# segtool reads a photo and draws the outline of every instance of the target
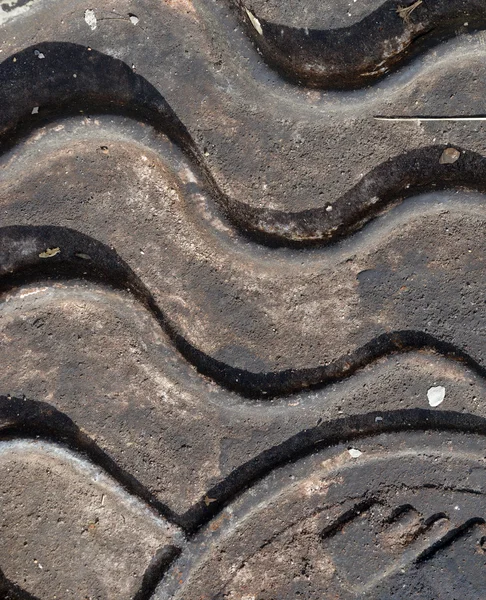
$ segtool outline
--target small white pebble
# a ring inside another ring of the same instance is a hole
[[[38,59],[44,59],[45,57],[45,55],[41,52],[38,50],[34,50],[34,55],[38,57]]]
[[[446,389],[442,386],[438,386],[432,387],[427,391],[427,396],[429,403],[430,407],[436,407],[440,405],[443,401],[445,397]]]
[[[357,458],[361,456],[362,454],[363,453],[359,450],[354,448],[351,448],[347,450],[352,458]]]
[[[375,422],[379,422],[383,421],[383,417],[378,416],[376,417],[375,418]]]
[[[95,30],[97,26],[97,19],[94,10],[90,9],[86,9],[84,15],[84,19],[87,24],[91,29],[91,30]]]
[[[33,108],[31,112],[31,114],[38,114],[39,110],[39,107],[37,106]]]
[[[330,205],[326,207],[326,212],[331,212],[332,210],[332,205]]]
[[[139,21],[139,19],[136,15],[132,14],[130,14],[129,17],[130,21],[133,25],[137,25]]]

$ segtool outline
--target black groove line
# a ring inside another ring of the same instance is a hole
[[[378,500],[372,497],[373,498],[367,498],[354,504],[351,508],[336,518],[331,524],[327,526],[320,532],[319,536],[321,543],[327,543],[328,540],[336,536],[342,529],[342,528],[364,512],[368,511],[372,507],[380,503]]]
[[[299,248],[328,245],[343,239],[406,198],[421,192],[444,189],[462,189],[486,192],[486,156],[459,148],[462,156],[453,164],[440,164],[439,158],[447,146],[439,145],[413,150],[385,161],[365,175],[356,185],[330,205],[294,212],[255,207],[229,197],[219,188],[205,159],[189,132],[163,97],[146,79],[136,74],[122,61],[78,45],[61,42],[36,44],[35,49],[43,52],[50,60],[38,60],[30,46],[0,64],[0,104],[3,108],[0,114],[0,155],[11,149],[32,130],[57,120],[62,116],[85,114],[122,114],[151,125],[157,131],[167,135],[187,156],[200,176],[215,204],[237,230],[255,242],[273,247],[286,246]],[[31,115],[32,106],[40,106],[39,114]],[[79,74],[77,78],[72,77],[73,69]]]
[[[70,446],[74,447],[74,441],[76,438],[76,451],[83,445],[84,451],[96,464],[105,464],[104,469],[111,474],[116,473],[115,478],[117,481],[121,482],[124,487],[132,493],[142,498],[172,522],[177,523],[178,517],[174,514],[166,507],[156,500],[150,497],[148,492],[140,488],[140,484],[129,475],[125,473],[93,442],[87,439],[81,439],[83,435],[78,428],[76,436],[69,440],[69,435],[66,431],[66,422],[61,429],[63,433],[63,438]],[[395,351],[401,352],[413,349],[417,347],[423,348],[428,347],[433,350],[459,359],[465,362],[470,367],[475,370],[482,376],[484,376],[484,369],[469,357],[458,350],[451,345],[444,344],[430,336],[420,338],[425,335],[420,332],[396,332],[395,334],[391,334],[392,338],[388,339],[383,338],[377,343],[380,348],[370,353],[376,352],[375,356],[379,358],[381,355],[385,355]],[[141,600],[149,597],[149,596],[155,588],[161,570],[164,571],[167,567],[178,555],[179,549],[172,547],[170,549],[164,548],[162,552],[157,555],[144,576],[143,584],[136,596],[136,600]],[[185,151],[201,165],[200,155],[192,140],[186,136],[187,130],[176,120],[171,118],[174,116],[169,113],[169,117],[164,124],[163,129],[167,131],[169,136],[177,139],[177,141]],[[269,394],[278,393],[282,378],[288,382],[284,385],[290,386],[289,390],[296,391],[291,387],[295,385],[288,376],[280,374],[262,374],[261,377],[265,378],[274,376],[275,382],[272,382],[269,387],[265,388],[265,384],[262,380],[263,385],[257,384],[255,392],[259,392],[263,388],[264,392]],[[222,372],[224,377],[229,368],[239,376],[243,377],[248,376],[246,372],[233,369],[220,362],[216,367],[214,365],[200,368],[202,372],[215,369],[217,373]],[[72,265],[68,265],[68,273],[63,274],[58,261],[49,261],[48,265],[55,265],[57,268],[53,270],[52,276],[62,278],[66,276],[75,277]],[[19,589],[7,581],[8,587],[7,593],[12,593],[12,598],[27,599],[33,599],[34,597]],[[29,427],[25,422],[17,428],[11,427],[3,430],[2,434],[12,435],[16,436],[20,433],[30,435]],[[457,178],[452,182],[446,180],[446,183],[450,183],[453,185],[463,186],[471,185],[469,174],[479,172],[475,169],[469,173],[462,184],[461,176],[464,177],[463,173],[458,174],[454,173]],[[27,411],[30,417],[34,412],[35,425],[32,421],[31,425],[37,433],[42,429],[42,425],[39,429],[39,413],[32,410],[30,405]],[[202,358],[202,363],[206,360],[211,361],[210,357],[205,357],[195,348],[190,347],[186,349],[188,355],[192,355],[195,358]],[[316,375],[309,374],[308,381],[304,385],[311,387],[318,385],[322,385],[322,381],[316,381]],[[188,344],[183,340],[177,340],[177,334],[173,332],[172,336],[177,346],[183,347]],[[358,367],[351,366],[344,369],[346,376],[350,375]],[[429,151],[442,152],[445,147],[437,147],[430,149],[425,149],[416,152]],[[153,301],[150,297],[145,297],[144,301],[149,307]],[[353,229],[363,226],[361,222],[356,221],[352,226]],[[279,238],[280,234],[271,233],[269,237],[273,240]],[[263,230],[260,232],[263,240],[267,240],[267,233]],[[4,585],[5,579],[0,571],[0,585]],[[134,285],[134,281],[130,281],[133,290],[139,288],[140,284]],[[1,400],[11,404],[14,400],[1,398]],[[476,154],[474,158],[484,161],[486,159]],[[86,264],[82,264],[82,268],[78,269],[79,272],[86,270]],[[73,106],[67,109],[77,112],[77,107]],[[447,171],[449,175],[454,169],[448,166]],[[54,433],[55,427],[51,431],[48,427],[44,434],[48,429],[51,435]],[[344,374],[334,376],[338,379],[342,378]],[[22,400],[22,405],[26,407],[27,401]],[[287,217],[288,213],[282,212],[282,217]],[[365,220],[369,220],[368,215],[362,215]],[[255,215],[252,217],[261,219],[261,215]],[[329,381],[335,380],[331,373]],[[252,226],[247,226],[246,229],[252,231]],[[408,160],[416,158],[407,155]],[[247,207],[240,205],[243,210],[247,210]],[[376,201],[372,206],[380,206]],[[99,268],[99,264],[95,264],[95,270]],[[12,277],[10,282],[14,283],[15,277]],[[319,233],[319,237],[323,237],[324,233]],[[155,305],[150,308],[155,312]],[[52,407],[49,407],[49,412],[52,413]],[[131,112],[131,108],[127,108],[127,112]],[[435,173],[432,178],[437,177],[437,173]],[[25,269],[23,273],[25,275],[28,269]],[[411,336],[409,342],[407,342],[408,336]],[[444,181],[444,177],[440,178],[437,179]],[[231,213],[233,220],[237,221]],[[165,321],[163,317],[158,320]],[[422,172],[418,174],[422,178]],[[482,179],[480,185],[484,185]],[[295,213],[300,216],[303,213]],[[213,495],[213,491],[210,491],[210,495]],[[257,374],[250,374],[251,377]],[[286,391],[282,393],[292,393]],[[277,221],[275,218],[274,226]],[[279,211],[273,211],[275,214]],[[309,222],[308,218],[304,219]],[[409,188],[411,184],[407,184]],[[75,427],[71,420],[71,424]],[[328,441],[332,441],[331,437]],[[221,504],[218,499],[219,506]],[[216,510],[215,506],[212,510]],[[166,112],[166,107],[163,107]]]
[[[330,363],[311,368],[294,369],[266,372],[255,372],[235,367],[214,358],[200,350],[184,338],[166,316],[142,281],[114,250],[99,241],[71,229],[55,226],[25,226],[0,227],[0,294],[4,294],[16,288],[33,282],[80,279],[108,285],[117,290],[130,291],[141,304],[146,307],[183,357],[193,365],[199,373],[210,378],[220,385],[247,398],[264,398],[281,397],[307,390],[314,390],[349,377],[361,369],[387,356],[418,350],[426,350],[462,363],[482,378],[486,378],[486,368],[458,347],[422,331],[405,330],[382,334],[349,354],[340,357]],[[56,247],[62,248],[60,253],[48,259],[38,257],[45,249]]]
[[[296,462],[314,452],[337,445],[386,433],[445,431],[486,436],[486,418],[455,411],[441,411],[417,408],[387,411],[375,411],[324,422],[312,428],[304,429],[281,443],[266,450],[235,469],[206,492],[203,497],[183,514],[176,513],[155,498],[140,482],[127,473],[65,414],[46,402],[0,395],[0,439],[6,441],[22,439],[39,439],[66,447],[77,454],[86,457],[106,472],[130,494],[138,498],[160,514],[164,519],[177,526],[190,537],[245,491],[279,467]],[[147,572],[144,585],[139,593],[144,598],[145,589],[152,586],[157,575],[166,569],[169,563],[177,558],[177,548],[167,547],[156,554]],[[213,499],[209,505],[204,501],[207,496]],[[375,421],[375,416],[380,416],[383,421]]]
[[[362,415],[355,415],[325,422],[315,427],[303,430],[280,444],[269,449],[233,470],[227,477],[207,491],[205,495],[215,500],[207,506],[203,498],[185,513],[181,517],[189,534],[193,535],[201,528],[206,525],[226,506],[276,469],[305,457],[314,452],[340,444],[367,438],[385,433],[444,431],[486,436],[486,418],[454,411],[438,411],[417,408],[389,411],[375,411]],[[377,416],[382,417],[382,421],[374,421]]]
[[[145,571],[141,585],[138,591],[133,598],[133,600],[150,600],[155,592],[156,588],[173,562],[180,556],[182,549],[169,544],[158,551]]]
[[[77,454],[86,457],[106,472],[128,492],[146,503],[170,522],[181,528],[189,537],[193,537],[200,529],[206,525],[227,505],[277,468],[296,461],[319,450],[352,440],[362,439],[385,433],[394,433],[438,430],[486,436],[486,418],[453,411],[433,411],[425,409],[410,409],[391,411],[380,411],[333,420],[300,432],[282,443],[269,449],[237,468],[204,495],[215,499],[208,507],[203,498],[182,515],[173,512],[157,500],[133,477],[125,472],[65,414],[48,403],[0,395],[0,439],[4,441],[23,439],[39,439],[66,447]],[[158,550],[146,570],[140,587],[132,600],[148,600],[167,571],[184,549],[169,545]],[[38,600],[6,579],[0,569],[0,592],[5,592],[5,600]],[[427,555],[423,553],[417,558],[417,562],[425,560],[450,542],[451,535],[456,537],[483,519],[466,523],[437,542]],[[372,498],[364,500],[363,508],[378,503]],[[332,536],[335,528],[328,531],[321,532],[321,539]],[[383,421],[375,421],[376,416],[382,417]]]
[[[8,579],[0,568],[0,596],[1,600],[40,600],[35,596],[27,592],[14,583]]]
[[[46,402],[35,401],[7,396],[0,396],[0,440],[7,441],[25,439],[43,440],[69,449],[81,457],[85,457],[92,463],[102,469],[111,477],[130,495],[137,498],[170,523],[175,525],[184,531],[184,525],[179,516],[165,504],[161,502],[140,482],[133,476],[123,469],[65,414]],[[140,586],[132,600],[149,600],[159,582],[169,567],[181,552],[181,548],[168,544],[157,551],[143,574]],[[0,600],[38,600],[8,580],[0,569]]]
[[[291,83],[316,88],[339,90],[363,88],[380,79],[436,45],[458,35],[458,31],[471,31],[484,29],[486,25],[486,6],[483,0],[424,0],[407,15],[399,13],[399,9],[413,6],[414,0],[388,0],[367,16],[350,26],[327,30],[292,27],[267,21],[251,8],[251,1],[246,4],[241,0],[229,0],[231,6],[235,8],[247,34],[259,49],[266,63]]]
[[[82,431],[71,418],[48,403],[10,396],[0,395],[0,439],[4,440],[23,439],[42,439],[49,442],[66,447],[78,455],[87,457],[92,463],[100,467],[114,479],[127,493],[140,499],[165,519],[183,529],[179,516],[158,499],[133,476],[120,467],[98,444]]]
[[[464,523],[448,532],[442,537],[425,550],[416,558],[415,562],[418,564],[424,563],[436,554],[449,546],[456,540],[462,537],[479,525],[482,525],[486,523],[485,518],[475,517],[468,520]]]

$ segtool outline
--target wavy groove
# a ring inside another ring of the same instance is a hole
[[[39,600],[37,597],[32,595],[21,588],[6,578],[2,570],[0,568],[0,593],[2,600]]]
[[[64,446],[79,455],[86,456],[92,463],[101,468],[130,495],[138,498],[166,520],[184,530],[182,518],[153,496],[135,477],[125,471],[66,415],[48,403],[17,398],[0,396],[0,440],[39,439]],[[180,554],[182,548],[169,544],[159,549],[146,569],[139,588],[133,600],[145,600],[151,597],[155,588],[171,564]],[[7,579],[0,568],[0,590],[1,598],[7,600],[36,600],[38,599]]]
[[[202,499],[182,514],[175,513],[157,500],[132,476],[125,472],[65,414],[49,404],[44,402],[0,396],[0,436],[1,440],[38,438],[62,445],[79,454],[83,454],[105,471],[129,493],[137,497],[159,512],[161,516],[191,535],[207,523],[241,493],[279,467],[290,462],[294,462],[312,452],[347,441],[361,439],[377,434],[404,431],[456,431],[471,434],[486,435],[486,419],[474,415],[450,411],[435,411],[424,409],[410,409],[375,412],[328,421],[300,432],[276,446],[269,448],[238,467],[207,491]],[[147,570],[136,600],[147,597],[148,590],[152,589],[168,566],[178,555],[178,549],[169,546],[155,556]],[[205,499],[209,496],[212,500],[209,506]],[[2,581],[0,570],[0,585],[7,585]],[[382,421],[375,421],[377,415]],[[324,533],[332,535],[332,531]]]
[[[387,0],[380,7],[360,21],[348,27],[326,30],[291,27],[267,21],[255,14],[240,0],[231,0],[231,4],[236,7],[247,32],[257,45],[267,63],[285,78],[293,83],[316,88],[337,89],[354,89],[364,87],[377,80],[427,49],[457,35],[459,31],[484,29],[486,25],[486,6],[482,0],[439,0],[432,2]]]
[[[293,213],[278,210],[247,208],[248,225],[259,239],[270,245],[290,245],[297,246],[328,245],[354,233],[368,223],[405,199],[421,192],[450,189],[464,189],[482,192],[486,191],[486,158],[477,153],[457,148],[462,154],[455,164],[441,164],[440,159],[447,146],[431,146],[414,150],[390,159],[381,164],[364,176],[359,183],[333,203],[322,207]]]
[[[254,398],[265,398],[288,395],[308,389],[316,389],[348,377],[357,371],[391,354],[408,352],[414,350],[427,350],[463,363],[482,377],[486,377],[486,368],[459,348],[424,332],[406,330],[383,334],[373,339],[352,353],[342,356],[331,363],[313,368],[293,369],[271,372],[254,372],[229,365],[206,354],[188,342],[169,321],[144,284],[128,265],[108,246],[74,230],[53,226],[13,226],[0,229],[0,294],[29,281],[41,281],[46,279],[87,279],[123,290],[129,289],[140,302],[148,309],[179,351],[203,375],[209,377],[219,384],[245,397]],[[62,248],[61,252],[47,259],[39,256],[47,248]]]
[[[419,192],[449,188],[486,191],[486,158],[480,154],[463,150],[459,159],[453,164],[440,164],[440,158],[446,146],[433,146],[411,151],[386,161],[364,176],[359,183],[338,199],[319,208],[293,212],[251,206],[226,196],[218,186],[205,159],[187,129],[163,97],[147,80],[136,74],[123,62],[85,47],[67,43],[46,43],[35,46],[49,56],[49,61],[38,61],[31,46],[0,64],[0,79],[6,83],[0,90],[0,104],[6,108],[0,116],[0,151],[5,152],[29,131],[61,116],[80,112],[118,114],[124,114],[148,123],[180,147],[193,163],[217,206],[232,224],[256,242],[273,246],[294,246],[301,247],[331,244],[353,233],[394,205]],[[33,105],[41,107],[38,115],[31,115]],[[77,79],[67,76],[75,67],[78,73]]]
[[[486,435],[486,418],[453,411],[433,411],[425,409],[406,409],[394,411],[381,411],[334,420],[300,432],[282,443],[263,452],[235,469],[230,475],[207,491],[206,495],[215,500],[208,507],[203,498],[182,516],[184,522],[188,524],[192,533],[205,525],[237,496],[261,480],[278,467],[294,462],[317,450],[339,444],[385,433],[392,433],[406,431],[447,431]],[[374,421],[377,416],[384,420]]]
[[[139,498],[160,514],[164,519],[182,528],[181,520],[178,515],[152,495],[135,477],[125,471],[66,415],[48,403],[11,397],[0,396],[0,436],[3,440],[23,438],[41,439],[62,445],[79,454],[87,456],[91,462],[100,467],[117,482],[131,495]]]

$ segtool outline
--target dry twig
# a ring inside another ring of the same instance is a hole
[[[397,13],[404,21],[408,23],[410,18],[411,13],[423,3],[423,0],[417,0],[412,4],[410,5],[405,7],[399,6],[397,9]]]

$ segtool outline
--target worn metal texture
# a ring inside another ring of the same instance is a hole
[[[485,150],[486,6],[482,0],[357,0],[138,0],[95,0],[6,0],[0,6],[0,595],[13,599],[254,600],[335,599],[478,599],[486,588],[485,462],[486,408],[485,278],[486,236],[486,155]]]

